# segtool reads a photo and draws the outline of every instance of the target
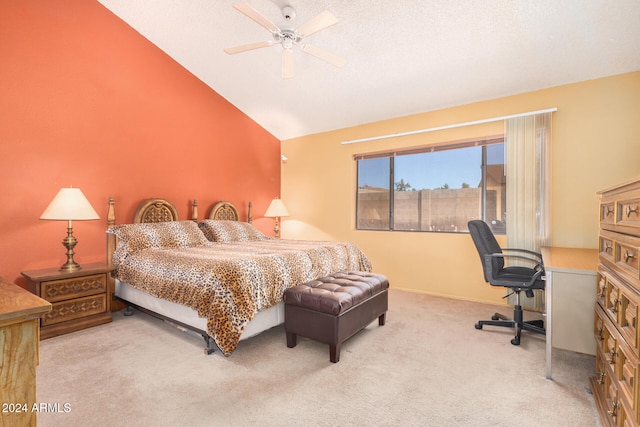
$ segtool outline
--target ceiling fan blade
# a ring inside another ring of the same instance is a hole
[[[279,27],[278,27],[247,3],[238,3],[233,5],[234,8],[242,13],[251,19],[271,32],[276,33],[280,31]]]
[[[284,49],[282,53],[282,69],[281,71],[283,79],[289,79],[294,77],[294,66],[293,59],[294,61],[293,53],[291,49]]]
[[[276,41],[263,41],[261,42],[257,42],[239,46],[229,48],[225,48],[224,51],[228,54],[234,54],[243,52],[256,49],[272,46]]]
[[[326,50],[313,45],[303,44],[301,46],[301,50],[309,54],[327,62],[337,67],[342,67],[348,63],[346,59],[333,53]]]
[[[325,11],[305,22],[296,28],[296,32],[300,35],[300,39],[301,38],[307,37],[319,31],[334,25],[339,22],[337,18],[332,14],[328,11]]]

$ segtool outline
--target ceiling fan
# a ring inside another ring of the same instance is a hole
[[[304,52],[327,62],[337,67],[345,66],[347,60],[326,50],[307,43],[301,43],[303,39],[317,32],[336,24],[339,20],[327,10],[314,17],[295,28],[280,28],[265,17],[247,3],[233,4],[234,8],[271,32],[273,39],[224,49],[227,54],[234,54],[279,44],[283,47],[282,56],[282,78],[294,78],[293,46],[297,46]],[[289,5],[282,7],[283,17],[288,21],[295,17],[295,10]]]

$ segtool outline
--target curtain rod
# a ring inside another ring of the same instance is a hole
[[[448,125],[437,127],[405,132],[358,139],[344,141],[340,143],[344,145],[377,140],[400,137],[418,134],[442,130],[468,126],[487,123],[532,115],[552,112],[556,112],[558,108],[550,108],[546,109],[522,113],[504,116],[461,123]]]

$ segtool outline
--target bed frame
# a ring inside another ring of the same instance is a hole
[[[109,274],[108,283],[109,290],[112,300],[111,306],[113,311],[124,309],[124,315],[129,316],[133,314],[132,307],[140,311],[173,324],[181,330],[196,333],[204,339],[206,346],[204,352],[208,355],[214,352],[217,347],[213,339],[205,331],[126,300],[115,295],[116,287],[116,278]],[[171,202],[162,198],[152,198],[146,200],[139,205],[134,216],[133,223],[153,223],[179,220],[177,210]],[[211,208],[207,217],[209,219],[239,221],[239,214],[237,209],[231,202],[223,201],[217,203]],[[117,242],[116,235],[107,232],[107,265],[113,269],[113,256]],[[116,225],[115,206],[115,201],[113,197],[108,198],[107,230]],[[190,220],[198,221],[198,201],[193,199]],[[249,201],[247,222],[252,223],[252,205]]]

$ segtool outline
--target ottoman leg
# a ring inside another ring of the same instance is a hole
[[[339,362],[340,356],[340,349],[341,343],[336,343],[338,344],[330,344],[330,362],[335,363]]]
[[[286,335],[287,342],[287,346],[288,348],[292,348],[296,346],[297,342],[297,335],[293,333],[287,332]]]
[[[381,326],[385,325],[386,313],[386,312],[382,314],[381,314],[378,319],[379,326]]]

